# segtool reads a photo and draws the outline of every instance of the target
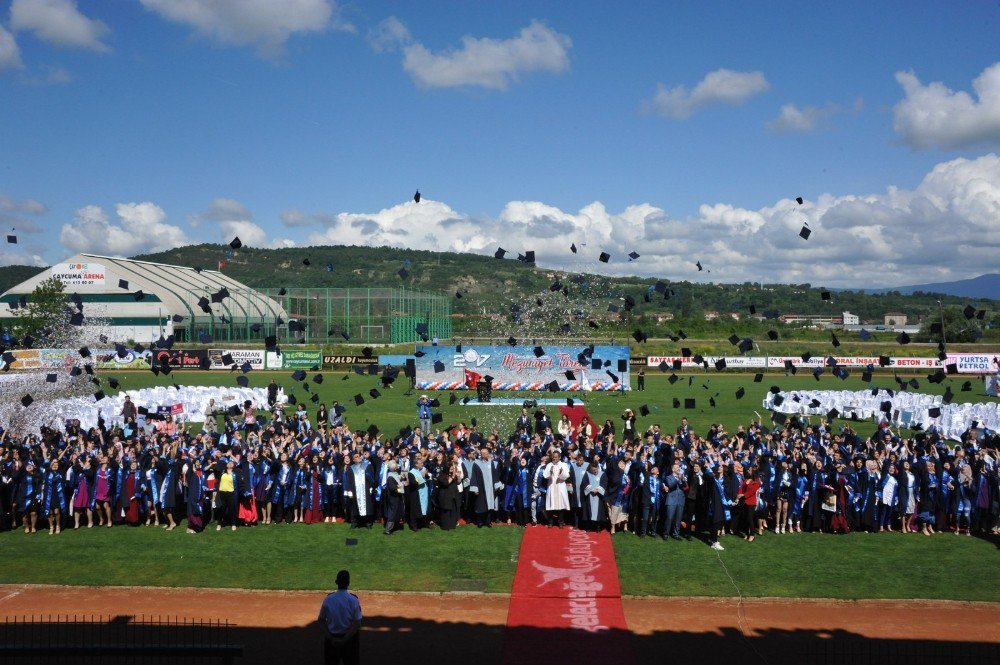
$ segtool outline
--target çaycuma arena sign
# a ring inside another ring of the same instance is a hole
[[[537,357],[532,346],[476,346],[463,346],[461,351],[456,351],[455,347],[421,346],[416,349],[418,356],[415,360],[417,388],[423,390],[444,390],[475,389],[478,382],[488,376],[492,377],[492,389],[497,390],[543,390],[555,380],[561,391],[592,390],[608,391],[629,389],[629,346],[595,346],[586,363],[580,363],[580,354],[590,348],[582,345],[542,347],[543,354]],[[572,372],[572,380],[565,372]]]

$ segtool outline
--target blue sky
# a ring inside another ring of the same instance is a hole
[[[534,248],[542,266],[688,279],[792,281],[837,286],[880,286],[962,278],[993,271],[1000,242],[1000,4],[995,2],[765,3],[334,2],[330,0],[0,0],[0,223],[17,231],[19,244],[0,247],[0,264],[55,262],[77,251],[129,255],[191,242],[227,241],[236,233],[250,246],[366,244],[492,253],[499,244],[515,252]],[[804,221],[814,230],[808,242],[797,236]],[[408,200],[418,186],[425,197],[420,205]],[[613,255],[608,265],[595,261],[602,249]],[[693,263],[700,259],[713,273],[698,273]]]

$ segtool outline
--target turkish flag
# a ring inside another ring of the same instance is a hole
[[[478,382],[482,380],[482,375],[466,368],[464,371],[465,381],[465,387],[469,389],[476,389]]]

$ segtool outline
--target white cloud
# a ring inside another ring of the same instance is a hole
[[[22,213],[36,215],[42,214],[48,211],[48,208],[42,203],[36,200],[30,198],[21,200],[16,200],[4,193],[0,193],[0,212],[17,213]]]
[[[9,32],[0,24],[0,73],[6,70],[20,69],[24,67],[20,57],[20,51],[13,34]]]
[[[755,281],[821,284],[844,287],[888,286],[963,278],[993,271],[1000,248],[1000,156],[989,154],[973,160],[959,159],[939,164],[912,191],[893,187],[880,194],[824,194],[802,206],[787,198],[756,210],[721,202],[703,204],[691,217],[676,218],[648,202],[630,206],[619,212],[608,211],[602,203],[594,202],[573,213],[538,201],[510,201],[496,218],[473,218],[437,201],[407,202],[372,213],[338,213],[309,236],[309,245],[342,244],[469,252],[491,255],[499,245],[513,254],[533,249],[541,266],[575,271],[649,275],[678,280],[706,278],[693,264],[699,260],[712,272],[707,279],[732,282]],[[809,241],[802,240],[797,234],[805,221],[814,232]],[[608,265],[596,262],[602,250],[613,255]],[[642,255],[638,261],[628,262],[626,256],[632,250]],[[574,256],[568,248],[574,242],[580,251]]]
[[[80,11],[75,0],[14,0],[11,6],[11,25],[14,30],[31,32],[40,39],[54,45],[59,46],[88,49],[99,52],[109,52],[109,48],[102,40],[110,33],[110,29],[101,21],[84,16]]]
[[[372,49],[377,53],[383,53],[393,51],[399,47],[412,42],[411,36],[407,27],[396,16],[390,16],[368,31],[367,40]]]
[[[332,226],[337,224],[336,214],[320,212],[314,213],[308,213],[296,208],[292,208],[280,212],[280,219],[283,225],[289,227],[308,227],[317,225]]]
[[[143,6],[168,20],[191,26],[201,35],[224,44],[240,46],[251,45],[256,47],[259,54],[266,57],[281,56],[286,41],[295,34],[324,31],[329,28],[353,32],[353,26],[342,20],[333,0],[207,0],[141,0]]]
[[[690,92],[684,84],[668,89],[661,83],[653,97],[643,103],[643,108],[663,116],[678,119],[687,118],[700,109],[709,106],[723,104],[734,106],[741,104],[751,97],[768,90],[770,85],[761,71],[741,72],[721,68],[707,74]]]
[[[45,267],[51,264],[45,260],[40,255],[6,250],[0,247],[0,266],[21,265],[27,265],[39,267]]]
[[[537,71],[559,73],[569,69],[568,51],[572,44],[570,38],[549,28],[538,21],[533,21],[514,37],[506,39],[480,38],[465,35],[461,40],[461,47],[436,54],[420,43],[413,41],[407,28],[396,17],[390,17],[369,33],[369,42],[378,53],[402,47],[404,69],[418,85],[430,88],[476,86],[503,91],[519,80],[521,75]]]
[[[778,117],[768,123],[768,128],[772,131],[778,133],[808,133],[814,130],[818,123],[829,113],[822,109],[812,106],[805,106],[800,108],[790,103],[781,107]]]
[[[978,101],[965,91],[953,91],[939,81],[924,86],[912,71],[896,73],[895,78],[904,90],[904,98],[894,106],[894,129],[911,148],[918,149],[938,148],[951,149],[1000,144],[1000,61],[986,68],[972,83]]]
[[[117,222],[113,222],[101,207],[93,205],[83,207],[76,211],[73,221],[63,225],[59,239],[70,252],[86,252],[116,256],[130,256],[138,253],[163,251],[179,246],[190,244],[190,240],[181,228],[166,223],[166,213],[158,206],[149,202],[139,203],[123,203],[116,206]]]

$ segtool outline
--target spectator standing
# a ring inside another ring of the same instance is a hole
[[[340,570],[336,577],[337,591],[327,596],[324,600],[317,620],[324,627],[324,664],[329,665],[355,665],[360,662],[360,652],[359,633],[362,617],[360,602],[356,595],[349,592],[350,576],[348,570]]]

